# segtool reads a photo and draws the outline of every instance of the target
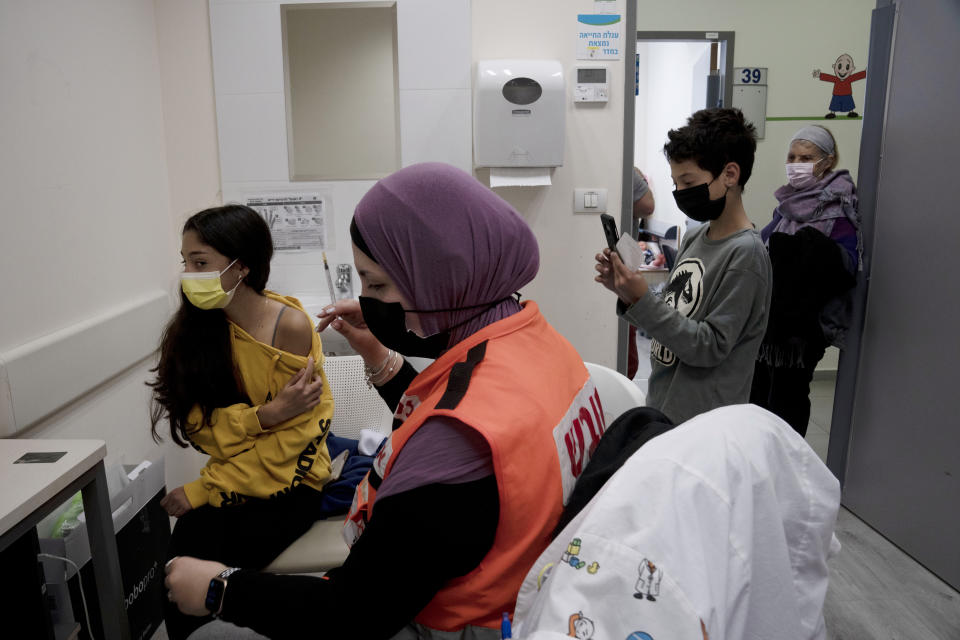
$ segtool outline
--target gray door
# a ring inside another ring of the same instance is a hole
[[[865,200],[876,207],[868,224],[869,282],[857,361],[840,363],[853,383],[849,445],[845,472],[844,505],[955,588],[960,588],[960,267],[960,73],[956,70],[960,55],[960,4],[955,0],[904,0],[897,3],[885,116],[875,130],[864,129],[864,148],[880,148],[878,171],[870,184],[860,181]],[[870,66],[867,83],[886,70]],[[869,103],[864,110],[883,110],[885,105]]]

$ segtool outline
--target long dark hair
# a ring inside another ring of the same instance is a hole
[[[189,439],[187,417],[193,407],[199,405],[204,419],[195,429],[210,422],[213,410],[234,404],[250,402],[234,365],[227,317],[222,309],[202,310],[192,305],[181,291],[181,306],[165,328],[161,339],[159,363],[154,370],[156,378],[146,384],[154,390],[151,405],[152,436],[158,443],[161,439],[156,427],[165,418],[169,419],[171,437],[178,445],[186,447]],[[243,282],[257,293],[262,293],[268,279],[273,248],[269,227],[257,212],[243,205],[227,205],[202,211],[191,216],[184,225],[183,232],[194,231],[202,241],[232,261],[236,259],[249,270]]]

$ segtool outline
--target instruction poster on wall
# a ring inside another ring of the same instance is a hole
[[[248,197],[245,203],[263,217],[270,229],[275,251],[327,250],[328,244],[329,196],[317,193],[307,194],[283,194]]]
[[[578,14],[576,35],[577,59],[582,60],[621,60],[622,49],[621,30],[622,21],[619,14]]]

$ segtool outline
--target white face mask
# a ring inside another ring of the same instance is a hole
[[[788,163],[785,165],[787,179],[790,185],[797,189],[806,189],[817,183],[818,179],[814,174],[814,168],[817,163]]]

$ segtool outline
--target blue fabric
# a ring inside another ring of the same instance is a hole
[[[345,449],[350,451],[349,456],[353,456],[358,454],[358,440],[340,437],[330,433],[326,439],[326,443],[331,460],[341,453]]]
[[[830,103],[829,111],[834,112],[847,112],[855,110],[855,104],[852,95],[834,95]]]
[[[358,453],[358,440],[340,437],[329,434],[326,441],[331,460],[345,450],[350,452],[339,478],[325,485],[323,491],[322,510],[325,517],[346,514],[349,510],[357,486],[371,468],[374,460],[373,456],[363,456]]]

